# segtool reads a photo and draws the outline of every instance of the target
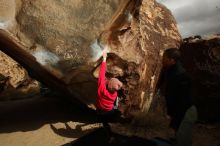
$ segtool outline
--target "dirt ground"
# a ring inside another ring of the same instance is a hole
[[[34,98],[16,101],[8,101],[0,102],[0,146],[59,146],[74,140],[86,134],[92,130],[101,126],[97,123],[93,112],[86,109],[63,99],[59,98],[42,98],[36,97]]]
[[[102,127],[97,121],[94,112],[87,109],[71,102],[70,102],[64,98],[39,97],[35,97],[30,99],[0,102],[0,146],[61,146],[71,142],[81,137],[90,133],[96,129]],[[193,146],[220,146],[220,123],[211,124],[197,123],[194,128],[193,135]],[[123,127],[129,127],[132,132],[137,134],[145,132],[147,139],[149,135],[153,136],[164,137],[166,138],[169,134],[168,129],[163,125],[156,128],[154,127],[147,130],[143,128],[131,127],[133,126],[128,124],[121,126],[121,131],[123,131]],[[93,139],[95,142],[99,137],[96,137],[97,139]],[[141,131],[136,129],[144,129]]]

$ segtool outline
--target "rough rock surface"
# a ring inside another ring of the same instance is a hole
[[[185,39],[181,47],[182,56],[183,62],[186,68],[191,74],[194,86],[194,100],[198,108],[199,114],[199,118],[203,120],[220,120],[220,113],[219,109],[220,99],[220,89],[219,91],[220,83],[220,35],[212,35],[214,36],[209,36],[202,38],[198,36]]]
[[[41,0],[36,1],[28,0],[16,0],[16,14],[14,20],[17,20],[13,27],[7,27],[19,39],[30,48],[26,50],[34,55],[39,62],[47,68],[50,66],[58,76],[61,76],[67,85],[72,88],[72,92],[75,92],[87,100],[87,105],[94,105],[96,96],[97,84],[97,73],[100,60],[97,60],[100,56],[102,49],[96,42],[97,39],[103,46],[108,45],[110,51],[108,60],[107,73],[108,77],[112,76],[117,77],[122,80],[125,85],[123,91],[119,94],[123,99],[121,102],[121,110],[132,115],[136,115],[142,111],[146,114],[151,104],[156,84],[161,67],[160,59],[164,49],[171,47],[178,47],[180,43],[181,38],[177,29],[175,20],[170,11],[162,5],[153,0],[99,0],[95,1],[91,0],[86,1],[74,0],[65,1],[63,0],[49,0],[45,1]]]
[[[9,77],[8,81],[4,84],[1,85],[3,90],[0,96],[0,101],[3,100],[12,100],[19,99],[28,98],[38,93],[39,93],[39,83],[36,81],[30,78],[27,72],[21,65],[16,62],[10,57],[8,56],[4,53],[0,51],[0,75],[3,77],[7,78]]]
[[[10,82],[10,83],[14,88],[18,87],[21,83],[21,82],[25,82],[28,78],[28,74],[27,73],[23,68],[22,66],[21,66],[11,58],[2,52],[0,52],[0,64],[1,68],[0,69],[0,73],[6,77],[8,76],[11,77]]]
[[[12,59],[2,52],[0,52],[0,73],[5,76],[9,76],[11,77],[10,82],[13,87],[17,87],[19,84],[19,82],[26,80],[25,73],[21,66]],[[9,25],[10,28],[12,26],[8,24],[13,21],[13,20],[15,16],[15,1],[13,0],[1,0],[0,3],[0,28],[7,28],[5,27]]]

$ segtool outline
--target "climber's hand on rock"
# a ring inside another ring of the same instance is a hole
[[[107,55],[106,49],[105,51],[104,49],[103,53],[102,57],[103,55],[103,61],[106,61]]]

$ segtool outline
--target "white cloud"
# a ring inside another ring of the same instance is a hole
[[[198,0],[175,0],[177,1],[171,0],[157,0],[157,1],[162,3],[169,8],[172,12],[177,21],[178,27],[183,37],[186,37],[194,35],[202,35],[215,33],[219,33],[220,31],[220,0],[202,0],[204,1]]]

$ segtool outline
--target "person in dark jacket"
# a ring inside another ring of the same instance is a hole
[[[174,132],[174,136],[175,142],[171,145],[178,146],[191,146],[192,144],[192,130],[193,126],[197,119],[197,110],[195,106],[193,105],[192,100],[191,91],[192,85],[191,80],[189,76],[183,66],[181,65],[180,60],[180,53],[178,49],[176,48],[171,48],[164,51],[162,63],[163,67],[161,73],[160,79],[158,83],[158,86],[162,91],[165,97],[167,108],[167,114],[170,118],[170,128],[172,128]]]
[[[191,80],[185,69],[184,69],[179,60],[180,58],[180,54],[178,50],[179,49],[172,48],[165,51],[163,57],[163,75],[165,87],[164,94],[166,101],[167,109],[167,113],[170,117],[171,118],[170,127],[177,131],[184,116],[186,111],[192,105],[191,86],[192,88]]]
[[[181,122],[183,119],[187,109],[192,106],[191,87],[191,80],[189,76],[183,66],[181,65],[180,60],[180,53],[178,49],[174,48],[170,48],[165,51],[163,55],[163,59],[162,61],[163,67],[162,69],[160,81],[163,87],[163,93],[165,97],[167,108],[167,114],[170,118],[171,119],[170,123],[170,127],[176,131],[177,131],[179,127]]]

